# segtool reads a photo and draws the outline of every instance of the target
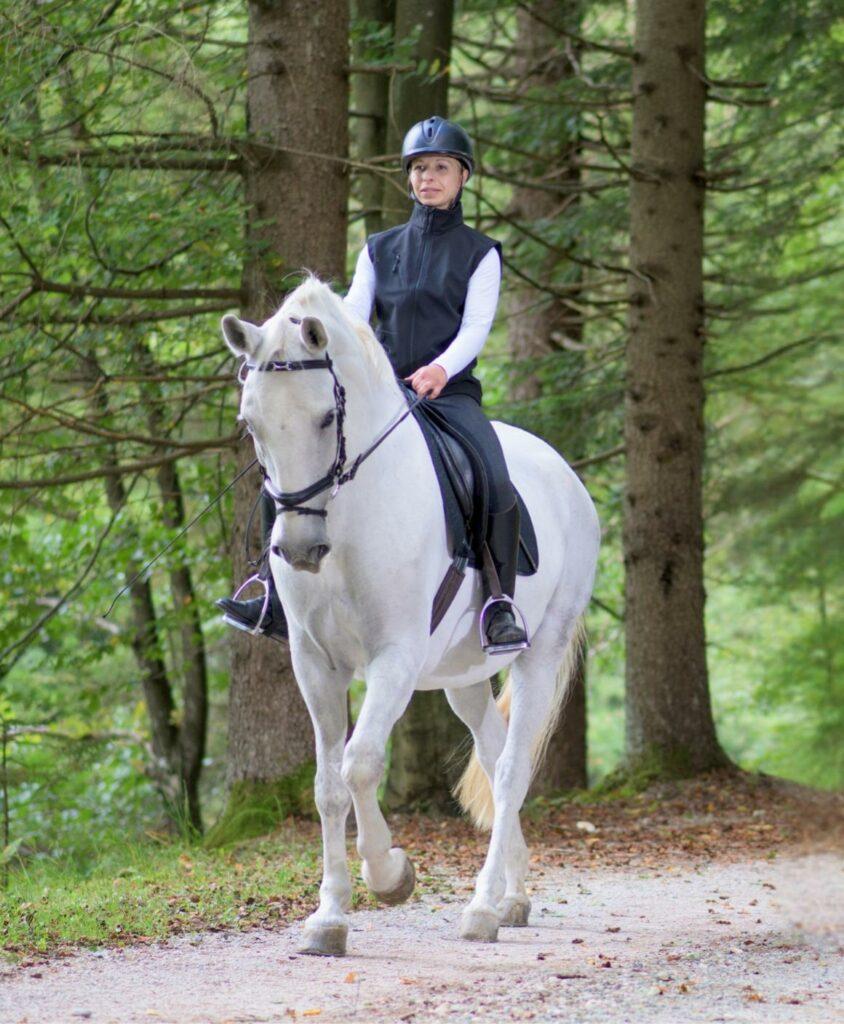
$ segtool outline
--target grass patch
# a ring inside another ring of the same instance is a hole
[[[5,955],[12,960],[79,949],[156,941],[187,932],[279,926],[306,916],[316,907],[321,871],[318,831],[311,825],[287,822],[275,834],[215,852],[182,842],[153,840],[110,849],[83,875],[78,868],[53,861],[23,863],[11,872],[7,891],[0,895],[0,920]],[[370,899],[360,883],[352,896],[355,906]]]

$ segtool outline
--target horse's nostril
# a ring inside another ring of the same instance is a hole
[[[326,544],[320,544],[311,549],[315,561],[318,562],[322,560],[330,551],[330,545]]]
[[[283,558],[288,564],[292,564],[293,559],[290,550],[283,545],[272,545],[272,553],[277,556]]]

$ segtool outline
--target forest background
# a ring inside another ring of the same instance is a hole
[[[255,481],[229,492],[179,540],[179,533],[243,467],[233,361],[220,342],[219,317],[232,308],[260,318],[312,267],[344,292],[365,234],[406,215],[401,187],[391,175],[403,127],[436,109],[462,122],[478,144],[479,171],[464,195],[466,220],[504,243],[505,271],[499,315],[480,365],[488,412],[542,434],[581,470],[599,509],[605,540],[589,625],[586,694],[568,715],[576,754],[541,791],[595,784],[625,760],[625,404],[631,182],[631,74],[636,6],[627,2],[375,3],[315,3],[286,5],[289,34],[278,38],[279,64],[254,68],[254,41],[273,18],[274,4],[70,3],[6,4],[0,16],[0,268],[3,339],[0,349],[0,501],[3,529],[0,697],[5,868],[32,874],[57,862],[82,875],[126,840],[162,841],[162,822],[189,837],[232,815],[232,794],[244,783],[267,785],[271,811],[305,810],[310,753],[285,656],[266,640],[259,655],[243,653],[213,607],[243,569],[239,547]],[[841,680],[841,407],[836,345],[841,309],[840,135],[842,29],[828,0],[748,4],[710,0],[707,15],[705,175],[704,295],[706,455],[703,470],[708,681],[719,744],[737,765],[832,789],[844,785],[844,704]],[[393,765],[386,795],[395,806],[441,807],[445,796]],[[425,747],[424,724],[443,722],[432,706],[403,738],[403,764]],[[253,89],[286,77],[275,114],[256,126],[266,107]],[[266,830],[272,813],[238,814],[233,833]],[[269,716],[274,737],[254,726],[255,707]],[[308,237],[322,233],[323,257],[305,252]],[[116,592],[141,575],[105,617]],[[151,570],[142,566],[173,543]]]

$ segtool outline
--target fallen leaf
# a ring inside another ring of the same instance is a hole
[[[344,979],[344,983],[354,983],[357,979],[357,974],[354,972],[348,972]]]

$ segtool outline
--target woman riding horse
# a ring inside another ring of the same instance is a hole
[[[413,126],[403,139],[402,162],[414,207],[406,224],[370,236],[359,256],[346,303],[367,323],[374,307],[378,322],[376,333],[398,376],[409,382],[416,393],[436,402],[436,411],[472,443],[483,460],[489,485],[489,522],[487,540],[503,594],[512,599],[516,581],[519,535],[519,510],[499,440],[481,408],[482,387],[472,371],[494,320],[501,278],[500,244],[464,224],[460,199],[463,187],[475,168],[471,138],[458,124],[433,116]],[[269,602],[260,597],[249,601],[219,600],[226,621],[237,628],[286,640],[287,628],[282,607],[269,574]],[[526,632],[516,620],[510,600],[492,600],[482,623],[485,650],[501,654],[526,647]],[[262,504],[265,535],[276,514],[271,498]]]

